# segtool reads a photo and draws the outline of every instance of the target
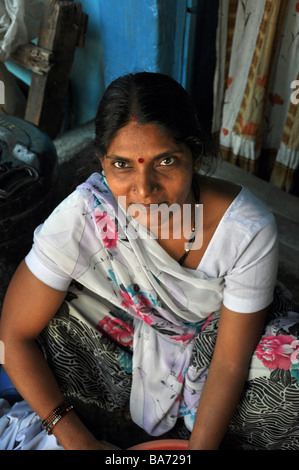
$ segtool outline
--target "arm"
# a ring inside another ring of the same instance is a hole
[[[195,421],[188,448],[192,450],[214,450],[218,448],[226,432],[238,404],[248,373],[251,357],[262,333],[267,309],[249,314],[242,314],[229,310],[223,306],[220,317],[218,333],[215,348],[208,375],[200,400]]]
[[[16,387],[24,399],[43,420],[53,408],[62,402],[64,398],[52,373],[35,341],[36,338],[56,312],[65,298],[65,293],[51,288],[40,281],[31,273],[23,261],[15,273],[8,289],[4,302],[0,326],[0,339],[4,342],[5,350],[5,369]],[[106,443],[97,441],[90,433],[76,415],[74,411],[71,411],[57,423],[53,430],[54,435],[65,449],[82,450],[95,449],[111,449],[116,448]]]

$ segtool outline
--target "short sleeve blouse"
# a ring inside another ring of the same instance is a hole
[[[224,276],[223,304],[230,310],[242,313],[251,313],[267,307],[272,301],[278,266],[278,242],[276,222],[273,215],[260,200],[249,191],[243,187],[225,213],[212,238],[197,269],[204,272],[210,277],[219,277]]]
[[[261,201],[254,196],[246,189],[242,188],[238,195],[226,211],[215,232],[197,269],[192,271],[194,276],[203,271],[210,278],[224,277],[223,303],[228,309],[242,313],[251,313],[262,309],[271,304],[277,271],[278,255],[277,231],[274,217]],[[94,224],[82,215],[88,210],[91,193],[78,188],[59,205],[45,222],[35,230],[33,247],[25,259],[27,266],[36,277],[46,284],[55,289],[63,291],[67,290],[71,282],[75,278],[73,270],[80,259],[81,273],[84,269],[84,263],[89,264],[91,253],[95,253],[101,242],[95,235]],[[44,253],[48,253],[51,245],[51,258]],[[81,243],[83,230],[85,243]]]

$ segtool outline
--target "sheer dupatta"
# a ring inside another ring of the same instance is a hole
[[[185,380],[192,352],[194,339],[204,324],[208,316],[221,308],[222,301],[223,279],[208,279],[204,273],[199,276],[182,267],[166,253],[147,229],[134,221],[119,205],[111,193],[104,178],[94,173],[87,182],[78,187],[92,192],[89,204],[89,212],[93,218],[97,235],[102,241],[107,256],[102,258],[101,269],[112,282],[106,283],[99,287],[97,293],[116,307],[124,310],[133,320],[133,378],[131,396],[131,414],[134,421],[152,435],[159,435],[172,428],[180,412],[180,407],[183,402],[184,410],[195,410],[199,399],[200,391],[196,385],[185,387]],[[193,377],[192,382],[196,382],[197,377]]]

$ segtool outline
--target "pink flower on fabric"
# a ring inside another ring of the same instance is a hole
[[[150,302],[144,295],[140,294],[137,295],[137,296],[139,303],[139,308],[144,307],[151,307],[151,303]]]
[[[117,230],[115,224],[106,213],[101,211],[102,210],[95,210],[95,216],[96,222],[98,227],[103,241],[106,248],[109,249],[113,247],[116,247],[117,243],[118,235]]]
[[[148,324],[151,326],[152,322],[151,318],[147,315],[141,312],[140,309],[142,308],[151,306],[150,302],[143,296],[139,295],[138,297],[142,297],[142,301],[137,305],[134,303],[130,295],[126,292],[120,291],[120,295],[126,299],[122,301],[121,306],[124,308],[131,309]]]
[[[294,337],[287,335],[280,335],[276,336],[272,335],[267,335],[262,338],[256,349],[255,353],[259,360],[263,362],[264,366],[272,370],[277,369],[289,370],[293,360],[294,351],[298,349],[298,343],[294,344]]]
[[[176,336],[171,337],[172,340],[179,341],[183,341],[181,342],[186,343],[190,341],[194,338],[195,334],[189,333],[185,334],[183,334],[179,336],[174,337]]]
[[[113,318],[108,315],[98,322],[97,328],[100,332],[104,332],[117,342],[125,346],[133,346],[133,328],[127,324],[123,321],[117,318]]]
[[[181,383],[183,383],[184,379],[184,376],[182,372],[181,372],[178,378],[178,382]]]
[[[128,293],[121,290],[119,291],[121,296],[124,297],[125,301],[122,302],[122,304],[126,304],[126,303],[130,305],[135,305],[131,297]]]

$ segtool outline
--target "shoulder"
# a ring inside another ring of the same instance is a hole
[[[96,198],[100,199],[102,191],[108,192],[101,182],[101,176],[98,174],[93,174],[88,180],[81,184],[70,194],[62,201],[59,203],[50,216],[49,219],[51,219],[59,214],[61,216],[65,216],[69,213],[73,219],[83,211],[89,207],[94,205],[93,202]]]
[[[210,265],[214,259],[213,265],[217,273],[224,274],[230,272],[239,262],[244,265],[252,262],[253,258],[257,259],[267,253],[272,256],[274,261],[277,257],[278,236],[275,218],[265,204],[261,201],[246,188],[219,180],[208,181],[208,189],[203,200],[207,199],[209,202],[203,205],[203,215],[207,211],[206,207],[217,213],[218,209],[217,223],[214,227],[214,232],[203,261]]]
[[[206,212],[209,211],[211,215],[207,214],[209,218],[217,217],[217,227],[221,221],[228,224],[244,228],[244,230],[254,232],[266,225],[271,225],[275,226],[275,220],[273,215],[263,202],[253,194],[246,188],[236,184],[215,178],[208,178],[201,180],[201,186],[202,200],[204,207],[204,212],[206,207]]]
[[[83,190],[77,190],[77,189],[68,196],[58,205],[44,222],[43,227],[44,232],[48,229],[53,230],[59,232],[63,226],[64,229],[76,226],[79,222],[79,221],[85,213],[87,209],[89,201],[92,195]]]
[[[88,181],[79,186],[63,200],[56,207],[44,222],[44,223],[37,228],[35,232],[35,238],[39,233],[39,238],[43,237],[49,240],[57,240],[59,235],[62,243],[71,238],[79,238],[82,231],[86,226],[90,224],[96,203],[95,201],[97,196],[96,192]],[[94,184],[96,181],[94,178],[93,180]]]

